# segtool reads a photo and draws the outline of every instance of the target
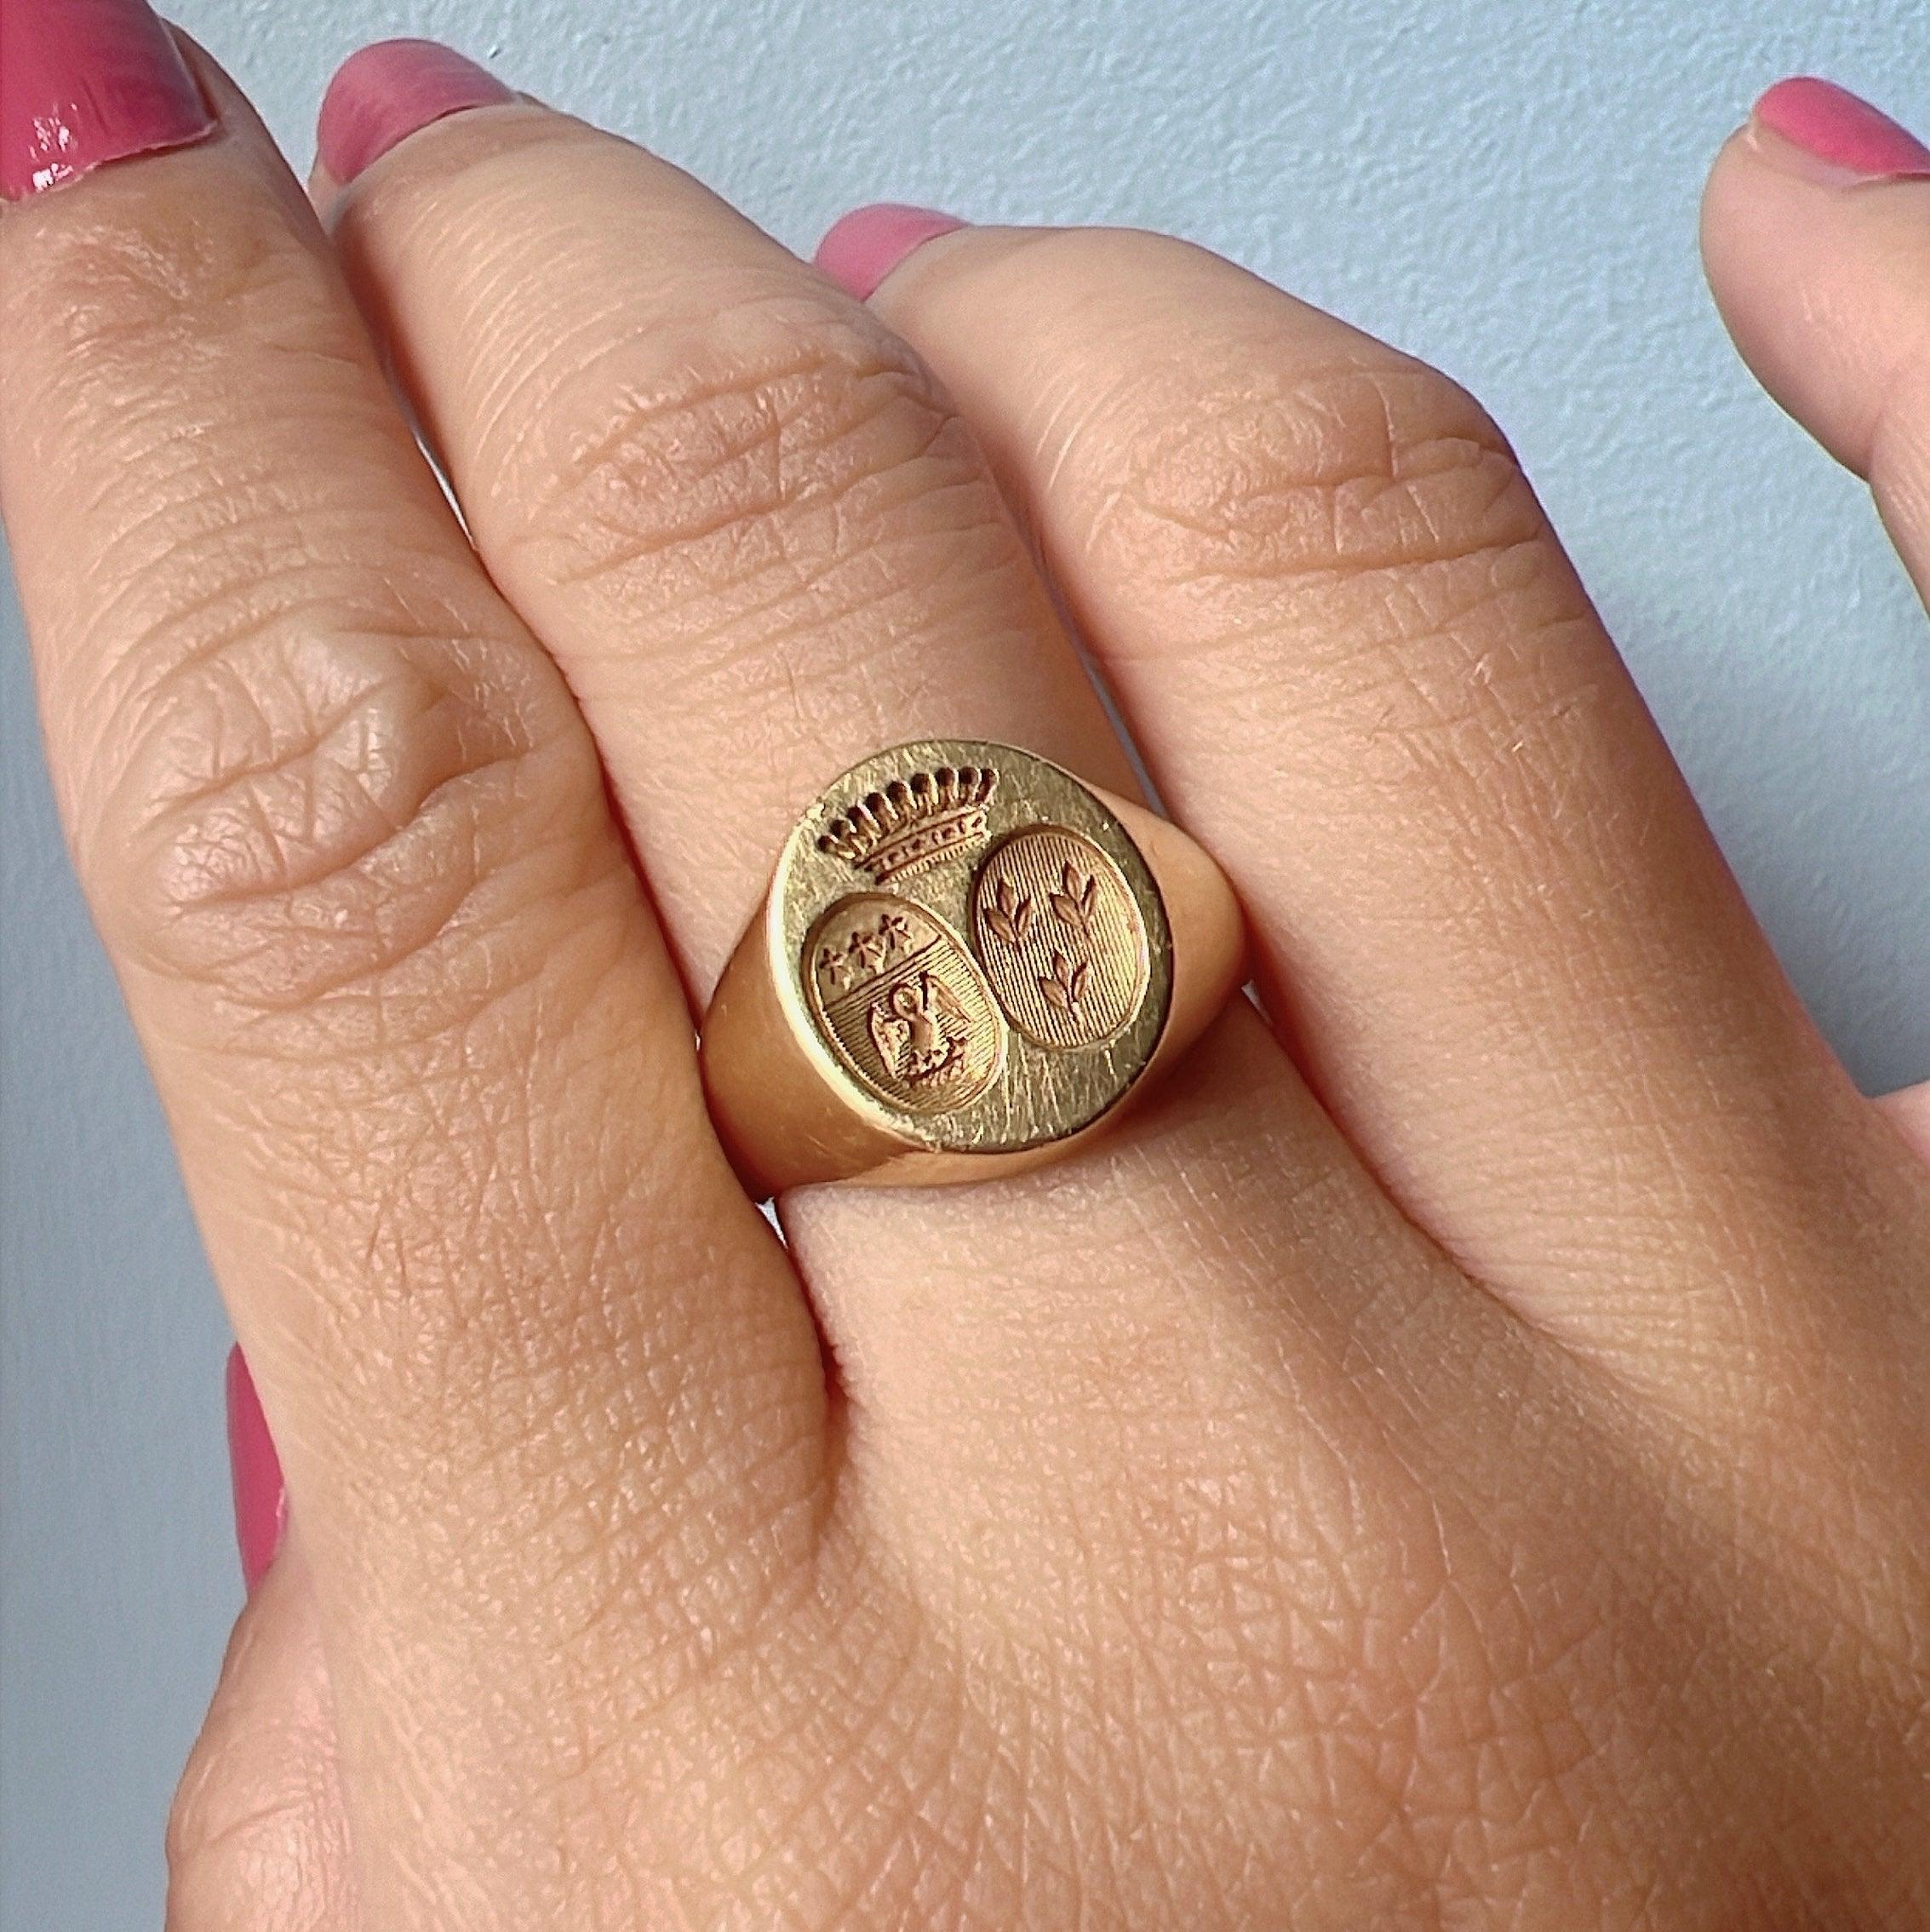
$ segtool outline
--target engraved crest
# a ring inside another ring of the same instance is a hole
[[[883,1067],[894,1082],[913,1089],[949,1078],[961,1065],[968,1049],[970,1019],[957,995],[932,972],[925,971],[892,987],[884,998],[868,1004],[866,1023]]]
[[[942,765],[891,780],[846,807],[829,823],[817,841],[818,848],[868,872],[879,884],[965,850],[986,838],[988,808],[998,785],[998,773],[988,766]]]
[[[943,1113],[965,1105],[982,1093],[999,1069],[1005,1034],[982,972],[962,944],[938,919],[908,901],[882,894],[862,894],[838,900],[815,925],[804,949],[805,978],[812,1013],[822,1037],[851,1073],[883,1099],[913,1112]]]
[[[1081,834],[1057,826],[1037,826],[1014,834],[998,846],[979,871],[972,893],[973,938],[998,1003],[1017,1029],[1038,1046],[1067,1051],[1097,1045],[1114,1037],[1132,1018],[1146,993],[1148,972],[1148,939],[1143,919],[1124,879],[1110,858]]]

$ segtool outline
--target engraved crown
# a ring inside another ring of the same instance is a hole
[[[869,873],[878,883],[943,857],[986,836],[988,805],[999,783],[997,771],[988,767],[944,766],[895,779],[851,805],[830,822],[817,841],[819,851],[833,853]]]

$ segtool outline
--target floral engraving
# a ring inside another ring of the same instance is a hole
[[[1082,878],[1069,861],[1062,867],[1060,890],[1048,895],[1051,910],[1062,923],[1090,938],[1098,882],[1097,874],[1087,874]]]
[[[1078,1015],[1090,974],[1090,962],[1073,963],[1064,953],[1055,949],[1051,957],[1051,972],[1038,977],[1036,983],[1044,997],[1059,1011],[1071,1016]]]
[[[993,899],[984,910],[987,927],[1008,945],[1015,948],[1024,943],[1037,909],[1032,895],[1017,893],[1010,880],[1001,878],[997,883]]]

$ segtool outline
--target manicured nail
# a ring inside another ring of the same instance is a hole
[[[959,219],[932,209],[903,204],[879,204],[860,208],[842,216],[825,234],[816,250],[815,265],[857,299],[867,300],[895,268],[925,243],[967,226]]]
[[[1930,148],[1899,123],[1849,91],[1825,79],[1797,76],[1778,83],[1762,95],[1751,112],[1754,122],[1788,144],[1784,158],[1797,159],[1806,173],[1830,182],[1930,177]]]
[[[251,1596],[277,1555],[286,1528],[286,1498],[279,1461],[248,1366],[238,1346],[228,1357],[226,1377],[227,1424],[236,1530],[244,1585]]]
[[[143,0],[0,0],[0,195],[18,201],[81,176],[105,163],[189,144],[209,135],[216,123],[170,32]]]
[[[346,184],[404,138],[436,121],[471,108],[506,104],[517,98],[512,90],[482,66],[444,44],[421,39],[396,39],[369,45],[355,53],[338,69],[327,89],[318,118],[318,146],[319,162],[337,183]]]

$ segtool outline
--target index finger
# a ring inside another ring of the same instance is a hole
[[[0,489],[38,668],[49,746],[77,860],[173,1120],[190,1189],[275,1430],[332,1645],[353,1660],[344,1730],[445,1725],[444,1751],[459,1757],[511,1637],[524,1657],[554,1658],[558,1623],[582,1612],[553,1581],[590,1550],[627,1580],[661,1576],[667,1606],[622,1660],[627,1695],[643,1694],[743,1620],[810,1531],[824,1395],[815,1336],[782,1253],[733,1181],[704,1121],[684,1000],[610,817],[590,737],[553,663],[490,587],[415,447],[301,192],[233,89],[128,0],[75,9],[6,1],[9,89],[54,66],[58,33],[114,26],[85,83],[142,64],[146,90],[106,89],[134,112],[206,95],[202,120],[163,151],[40,184],[21,152],[48,115],[9,118],[7,182],[28,191],[0,220],[0,317],[9,360],[0,415]],[[534,1706],[547,1694],[535,1667],[517,1677]]]

